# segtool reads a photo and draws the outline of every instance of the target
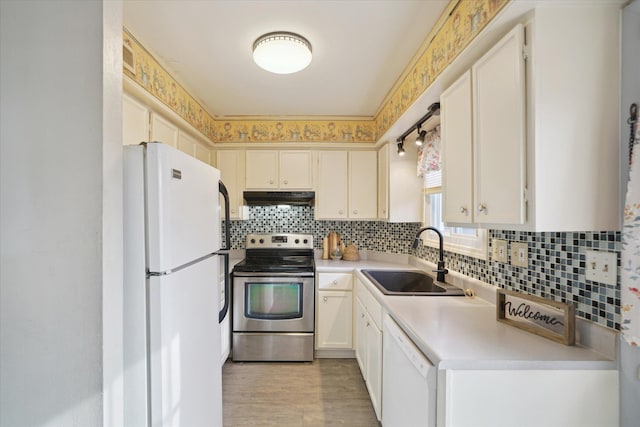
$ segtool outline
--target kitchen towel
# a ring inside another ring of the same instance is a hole
[[[638,142],[640,138],[640,127],[637,120],[640,113],[636,112],[635,129],[631,128],[631,137],[633,150],[631,157],[629,176],[624,214],[624,220],[622,232],[621,269],[621,315],[622,319],[621,332],[625,341],[630,345],[636,347],[640,346],[640,166],[637,162],[640,149]]]

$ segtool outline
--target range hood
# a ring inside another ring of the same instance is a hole
[[[315,194],[313,191],[244,191],[243,196],[246,205],[251,206],[285,205],[306,206],[314,206]]]

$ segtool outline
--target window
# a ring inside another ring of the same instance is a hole
[[[441,189],[438,187],[438,191],[426,192],[424,200],[424,225],[428,225],[433,226],[442,231],[444,238],[444,250],[486,260],[487,258],[487,233],[485,229],[468,228],[458,227],[448,227],[444,225],[442,217],[442,196]],[[431,247],[438,248],[439,242],[436,234],[424,232],[421,236],[423,244]]]
[[[423,224],[435,227],[442,231],[445,250],[452,252],[487,260],[487,234],[486,229],[457,227],[446,227],[443,221],[442,208],[442,189],[440,163],[440,127],[436,126],[433,130],[428,132],[425,138],[424,145],[419,149],[418,162],[418,172],[424,179],[424,201]],[[438,248],[439,242],[436,233],[425,232],[421,236],[423,244],[432,247]]]

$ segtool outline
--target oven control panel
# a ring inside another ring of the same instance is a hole
[[[265,248],[296,249],[313,249],[313,235],[309,234],[276,233],[274,234],[248,234],[246,237],[246,249]]]

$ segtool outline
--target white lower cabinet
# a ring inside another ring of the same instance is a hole
[[[355,345],[356,358],[360,367],[377,419],[381,421],[382,397],[382,343],[383,339],[382,330],[382,307],[361,282],[356,278],[356,309],[355,328],[356,332]]]
[[[319,273],[317,277],[316,322],[316,328],[315,333],[317,350],[348,350],[352,357],[353,341],[353,308],[352,273]]]
[[[527,427],[548,426],[581,427],[618,426],[618,370],[582,370],[441,370],[438,374],[437,401],[437,427],[475,426],[480,427],[509,427],[514,426]]]

